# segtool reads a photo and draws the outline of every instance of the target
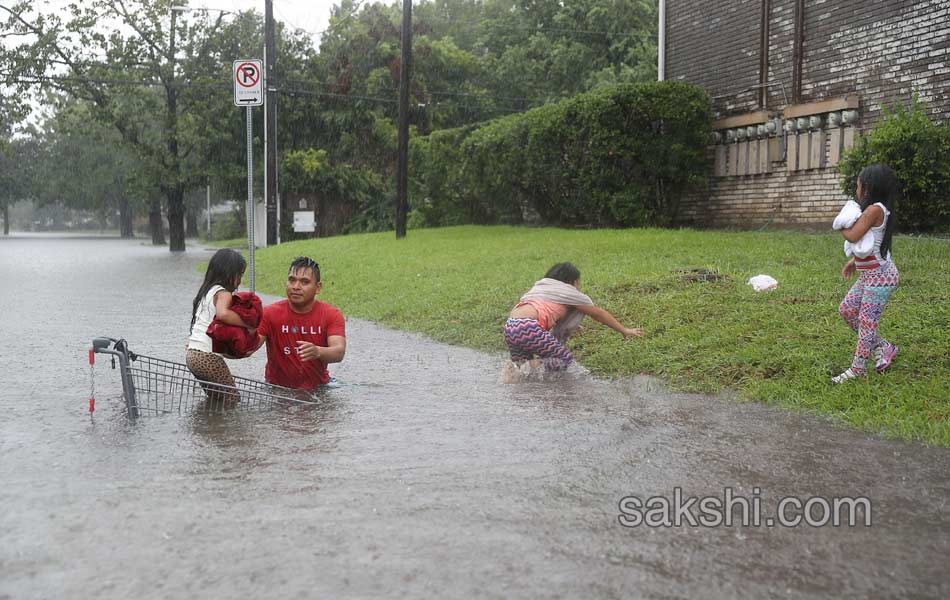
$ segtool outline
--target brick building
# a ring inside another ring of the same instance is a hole
[[[680,214],[684,222],[704,226],[757,227],[770,222],[785,227],[825,227],[843,202],[836,165],[843,149],[852,146],[856,136],[872,128],[882,118],[882,108],[897,103],[909,104],[914,93],[927,104],[931,119],[950,121],[950,0],[665,0],[665,56],[661,63],[661,78],[687,81],[704,87],[713,99],[715,113],[714,142],[709,151],[709,187],[685,201]]]

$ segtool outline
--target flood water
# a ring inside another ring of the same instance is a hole
[[[669,393],[648,378],[619,381],[575,380],[504,385],[498,380],[504,356],[483,354],[349,319],[347,360],[330,371],[347,385],[325,392],[314,405],[212,415],[199,412],[127,419],[118,374],[101,355],[95,368],[96,413],[87,412],[93,383],[87,356],[92,337],[124,337],[135,352],[182,362],[192,299],[203,276],[194,267],[211,253],[197,246],[177,255],[140,240],[15,235],[0,241],[0,598],[253,598],[430,597],[435,598],[950,597],[950,451],[881,439],[771,407],[721,398]],[[759,496],[764,515],[773,514],[780,497],[867,497],[872,505],[872,526],[809,526],[623,527],[619,502],[627,496],[673,498],[675,487],[685,496]],[[262,377],[264,352],[231,365],[238,375]],[[324,264],[325,279],[346,277]]]

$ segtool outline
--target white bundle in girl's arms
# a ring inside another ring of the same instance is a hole
[[[832,225],[833,229],[838,230],[846,229],[852,227],[863,212],[859,204],[853,200],[848,200],[835,218]],[[865,258],[871,254],[874,244],[874,236],[869,230],[858,242],[853,243],[846,240],[844,242],[844,252],[846,256],[856,256],[860,258]]]

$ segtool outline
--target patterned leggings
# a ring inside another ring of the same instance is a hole
[[[237,402],[239,397],[236,391],[234,379],[225,361],[219,354],[192,349],[186,351],[186,365],[195,377],[200,381],[209,401],[215,403],[222,401],[229,403]],[[235,389],[233,392],[225,388]],[[212,385],[206,385],[206,381]]]
[[[887,261],[875,270],[859,271],[859,277],[839,306],[839,312],[849,326],[858,333],[857,345],[851,369],[860,375],[866,372],[868,359],[874,349],[879,346],[886,348],[890,344],[877,334],[878,325],[887,301],[899,283],[899,272],[892,261]]]
[[[546,369],[554,371],[558,371],[566,369],[574,359],[569,351],[549,332],[541,327],[537,319],[519,318],[508,318],[504,328],[504,339],[509,348],[511,360],[518,363],[530,360],[535,354],[541,358]]]

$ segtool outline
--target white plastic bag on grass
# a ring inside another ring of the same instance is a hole
[[[755,291],[760,292],[762,291],[776,288],[778,284],[777,280],[768,275],[760,274],[749,279],[748,284],[752,285]]]

